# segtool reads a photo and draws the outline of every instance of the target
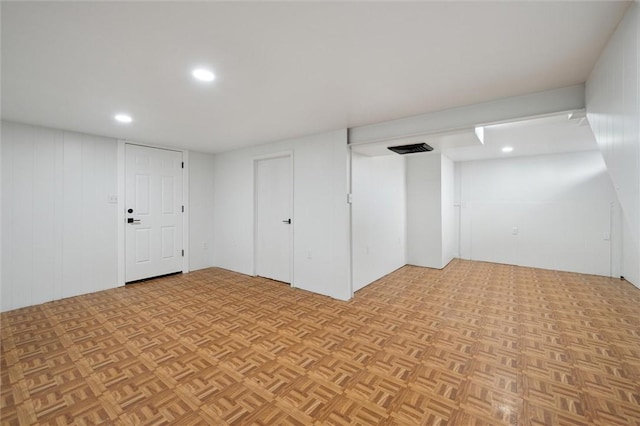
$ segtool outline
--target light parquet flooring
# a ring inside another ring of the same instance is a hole
[[[375,425],[501,425],[640,425],[640,291],[624,281],[600,277],[470,261],[455,260],[442,271],[406,266],[359,291],[351,302],[342,302],[260,278],[254,278],[215,268],[43,304],[1,314],[1,424],[136,424]]]

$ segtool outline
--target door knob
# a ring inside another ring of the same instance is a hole
[[[291,219],[288,219],[286,220],[281,221],[284,223],[291,224]]]
[[[140,220],[136,220],[133,218],[128,218],[127,221],[127,223],[132,224],[140,223]]]

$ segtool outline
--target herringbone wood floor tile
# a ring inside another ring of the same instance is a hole
[[[269,281],[214,268],[11,311],[1,314],[0,419],[3,425],[54,424],[311,425],[640,425],[640,291],[625,282],[601,277],[485,263],[456,260],[442,271],[406,266],[359,291],[352,301],[345,303]]]

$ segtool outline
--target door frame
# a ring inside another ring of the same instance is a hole
[[[160,145],[144,144],[138,143],[131,141],[119,139],[117,143],[117,208],[118,212],[117,217],[117,286],[124,286],[126,282],[125,274],[126,262],[125,219],[125,196],[126,192],[125,181],[126,180],[125,169],[126,160],[125,153],[125,144],[134,145],[151,148],[162,149],[172,151],[181,152],[184,165],[182,172],[182,204],[186,207],[182,217],[182,245],[185,253],[182,260],[182,273],[189,273],[189,222],[188,218],[189,210],[189,151]]]
[[[291,175],[290,179],[291,207],[291,217],[292,221],[291,225],[290,242],[291,251],[290,260],[290,277],[291,281],[289,284],[291,288],[295,288],[294,265],[295,257],[294,244],[295,222],[294,192],[295,188],[294,177],[294,150],[288,150],[286,151],[280,151],[270,154],[253,157],[253,235],[253,248],[252,271],[252,276],[257,276],[258,240],[258,205],[257,182],[258,176],[257,169],[259,161],[281,158],[289,158],[290,164],[290,171]]]

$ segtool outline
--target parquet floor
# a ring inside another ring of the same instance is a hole
[[[640,291],[624,281],[592,276],[494,264],[456,260],[442,271],[406,266],[358,292],[352,301],[345,303],[268,281],[215,268],[2,313],[1,424],[167,424],[344,425],[349,424],[458,425],[509,424],[544,425],[640,425]]]

